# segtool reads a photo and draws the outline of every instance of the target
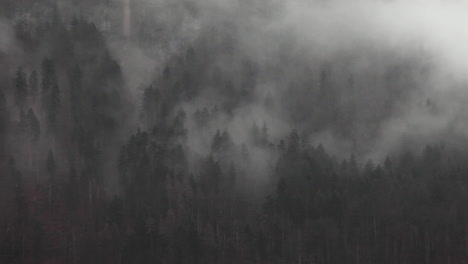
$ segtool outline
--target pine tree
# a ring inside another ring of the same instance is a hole
[[[297,130],[294,129],[290,134],[288,140],[288,151],[292,153],[294,153],[298,151],[300,146],[300,138],[298,133]]]
[[[158,99],[157,90],[155,89],[151,86],[150,86],[146,88],[145,89],[143,93],[141,105],[141,114],[140,112],[141,117],[146,124],[148,126],[152,126],[154,123],[156,119],[157,113],[158,115],[157,106],[157,101]]]
[[[46,168],[51,180],[53,180],[55,173],[56,167],[54,158],[54,154],[53,154],[52,150],[49,150],[46,162]]]
[[[213,138],[211,146],[211,150],[212,152],[216,152],[220,150],[221,146],[221,144],[222,138],[220,130],[217,130]]]
[[[54,84],[48,96],[47,101],[47,105],[45,105],[45,108],[47,121],[49,132],[55,133],[57,129],[58,121],[58,112],[60,105],[60,90],[57,84]]]
[[[19,67],[16,73],[15,84],[15,93],[14,91],[15,102],[16,106],[20,109],[24,109],[27,99],[28,92],[27,89],[27,78],[21,67]]]
[[[254,123],[251,128],[250,131],[250,139],[253,144],[257,146],[258,145],[260,144],[260,130],[257,124],[255,123]]]
[[[78,203],[79,199],[79,190],[78,185],[79,187],[79,182],[77,174],[75,167],[71,164],[70,171],[70,176],[69,181],[67,185],[67,205],[71,208],[75,209]]]
[[[27,132],[27,124],[26,113],[22,110],[20,110],[19,117],[18,125],[17,130],[18,128],[18,134],[21,135],[25,135]]]
[[[44,108],[46,107],[49,101],[48,100],[48,96],[51,90],[51,89],[56,83],[55,68],[53,63],[49,58],[48,60],[47,58],[43,60],[41,67],[41,75],[42,79],[41,83],[42,95],[42,104]]]
[[[79,65],[75,65],[71,72],[69,76],[70,86],[70,103],[71,113],[74,120],[76,126],[81,123],[83,116],[83,102],[82,79],[82,72]]]
[[[45,58],[42,62],[41,69],[42,80],[41,84],[42,94],[42,106],[44,110],[46,115],[47,127],[49,132],[55,132],[56,124],[56,113],[58,106],[57,102],[59,102],[59,92],[57,84],[54,63],[49,59]]]
[[[55,193],[55,180],[56,164],[54,159],[54,155],[52,151],[53,150],[49,150],[48,156],[46,162],[46,168],[47,172],[49,175],[49,182],[48,199],[49,209],[52,209],[53,197]]]
[[[0,90],[0,154],[3,150],[5,137],[7,131],[8,123],[8,116],[5,96],[2,90]]]
[[[260,141],[263,146],[267,146],[269,142],[269,137],[268,128],[265,122],[262,127],[260,137]]]
[[[37,142],[39,140],[41,132],[40,128],[40,124],[38,119],[33,110],[30,108],[28,112],[26,117],[27,123],[27,130],[29,139],[33,142]]]
[[[30,74],[29,79],[29,92],[30,96],[34,98],[38,94],[39,84],[37,72],[35,70]]]

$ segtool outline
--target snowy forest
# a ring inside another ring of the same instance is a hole
[[[331,0],[0,0],[0,263],[10,264],[128,264],[212,264],[245,263],[274,264],[460,264],[468,262],[468,96],[467,87],[468,5],[434,0],[418,2],[367,0],[343,1]]]

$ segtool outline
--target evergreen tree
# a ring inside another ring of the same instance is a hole
[[[214,136],[212,141],[211,148],[212,152],[216,152],[220,150],[222,145],[222,136],[220,130],[217,130]]]
[[[150,86],[146,88],[145,87],[142,97],[140,115],[143,120],[146,124],[146,125],[151,127],[155,122],[158,115],[158,94],[156,89],[151,86]]]
[[[55,195],[56,183],[55,175],[56,171],[56,164],[52,150],[49,150],[46,162],[46,170],[49,176],[48,183],[48,204],[49,210],[52,209],[53,204],[55,199],[54,200]]]
[[[54,133],[56,132],[58,124],[58,119],[60,103],[60,90],[57,84],[54,84],[49,92],[47,100],[47,105],[45,105],[46,118],[48,126],[49,132]]]
[[[300,145],[300,138],[298,133],[297,130],[293,130],[290,134],[288,140],[288,151],[292,153],[299,151]]]
[[[40,125],[39,121],[33,110],[30,108],[28,112],[26,117],[27,123],[27,130],[29,137],[29,138],[32,142],[36,142],[39,140],[41,132]]]
[[[260,144],[260,140],[261,136],[260,133],[261,133],[259,128],[257,124],[255,123],[254,123],[251,128],[250,131],[250,138],[251,142],[255,145],[259,145]]]
[[[23,135],[27,134],[28,125],[27,121],[26,114],[23,110],[20,110],[19,116],[18,127],[18,135]]]
[[[260,141],[263,146],[267,146],[269,143],[269,137],[268,128],[265,123],[264,123],[262,127],[260,137]]]
[[[79,189],[78,187],[80,183],[79,182],[77,173],[75,167],[71,165],[69,173],[69,181],[67,185],[67,197],[66,195],[67,201],[67,205],[74,209],[75,209],[78,203],[79,199]]]
[[[4,148],[5,138],[8,126],[8,114],[7,110],[6,99],[4,94],[2,90],[0,88],[0,154],[3,152]]]
[[[42,62],[41,67],[41,75],[42,79],[41,83],[42,101],[43,106],[45,107],[49,101],[48,96],[52,87],[56,84],[56,80],[55,69],[54,63],[49,59],[45,58]]]
[[[41,73],[42,79],[41,83],[42,97],[42,105],[45,112],[48,131],[54,133],[56,129],[57,121],[57,109],[60,102],[60,92],[57,83],[54,63],[49,59],[45,58],[42,63],[41,68],[42,72]]]
[[[49,150],[46,162],[46,167],[47,173],[48,173],[51,180],[53,180],[53,179],[55,175],[56,169],[56,165],[53,152],[51,151],[53,150]]]
[[[84,111],[83,107],[84,103],[82,81],[83,75],[82,77],[82,72],[79,65],[75,65],[69,75],[70,90],[69,95],[70,93],[70,104],[71,112],[76,130],[78,125],[82,123],[84,115],[83,111]]]
[[[27,87],[27,78],[21,67],[19,67],[16,73],[15,82],[15,94],[14,92],[16,106],[20,109],[24,108],[27,101],[28,92]]]
[[[29,87],[29,93],[33,99],[34,98],[37,96],[39,88],[39,82],[37,73],[35,70],[30,74],[29,79],[29,83],[28,81]]]

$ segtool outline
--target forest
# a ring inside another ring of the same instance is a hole
[[[380,43],[366,44],[368,36],[344,40],[346,33],[337,31],[330,35],[314,30],[327,25],[328,18],[318,18],[310,33],[289,31],[285,21],[274,25],[286,8],[276,1],[237,0],[235,5],[208,0],[58,1],[0,0],[0,263],[75,264],[211,263],[386,264],[468,264],[468,149],[464,89],[468,83],[454,77],[443,79],[433,53],[418,44],[403,48]]]

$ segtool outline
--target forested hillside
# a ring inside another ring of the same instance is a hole
[[[122,19],[123,1],[4,1],[0,5],[0,263],[230,263],[391,264],[396,263],[459,264],[468,262],[468,156],[465,125],[463,82],[453,77],[435,80],[442,75],[433,54],[419,44],[405,48],[369,43],[357,37],[345,36],[323,44],[320,39],[330,40],[330,36],[315,30],[326,23],[311,27],[313,33],[294,34],[283,22],[275,24],[282,5],[274,1],[268,4],[253,0],[239,1],[237,5],[215,4],[210,1],[133,1],[132,17]]]

